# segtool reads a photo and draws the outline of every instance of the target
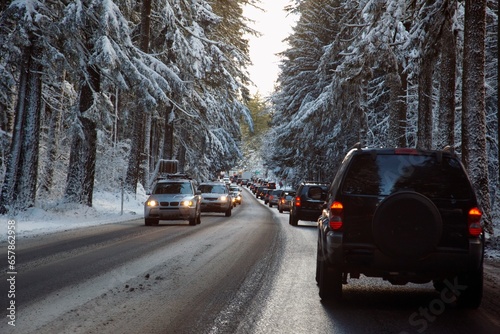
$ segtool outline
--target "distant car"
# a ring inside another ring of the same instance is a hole
[[[258,188],[257,186],[256,192],[255,194],[256,198],[260,199],[264,199],[265,197],[266,191],[267,193],[268,188],[267,188],[263,186],[259,186]]]
[[[239,205],[243,204],[242,203],[242,199],[241,190],[237,185],[230,185],[229,189],[233,200],[234,206],[238,204]]]
[[[267,188],[270,189],[276,189],[276,183],[271,181],[272,182],[267,182],[266,185]]]
[[[201,193],[202,200],[201,201],[201,212],[216,212],[225,213],[226,218],[227,217],[231,216],[232,210],[233,205],[231,196],[229,192],[229,189],[225,183],[217,182],[207,182],[201,183],[198,187],[198,189]]]
[[[264,204],[268,205],[267,204],[269,203],[269,199],[270,195],[273,190],[274,189],[266,189],[266,190],[263,195]]]
[[[190,225],[201,224],[200,214],[201,210],[201,198],[200,193],[196,191],[194,181],[180,174],[170,178],[159,180],[155,185],[151,194],[145,203],[144,210],[145,226],[158,225],[160,220],[189,220]]]
[[[321,215],[323,210],[323,205],[327,196],[328,185],[323,183],[308,181],[302,183],[297,190],[295,198],[292,201],[290,209],[289,224],[293,226],[297,226],[299,220],[310,221],[317,221]]]
[[[268,202],[268,206],[270,207],[273,207],[273,205],[278,205],[279,201],[279,197],[283,191],[284,190],[279,189],[275,189],[269,192]]]
[[[285,211],[290,211],[291,203],[296,193],[295,191],[291,190],[290,191],[284,190],[280,195],[280,196],[278,200],[278,210],[281,214]]]

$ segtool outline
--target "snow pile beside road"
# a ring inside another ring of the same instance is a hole
[[[121,194],[101,191],[94,192],[93,197],[93,207],[71,203],[51,202],[46,202],[40,201],[36,207],[29,209],[14,216],[5,215],[0,216],[2,221],[14,220],[16,223],[16,237],[21,238],[34,237],[41,234],[46,234],[54,232],[122,221],[141,218],[143,215],[143,206],[147,196],[142,188],[140,188],[137,195],[124,195],[123,214],[121,214]],[[7,238],[7,233],[0,233],[0,241],[5,241]]]
[[[500,229],[497,229],[493,232],[495,232],[495,237],[491,237],[486,240],[486,245],[485,258],[492,258],[499,259],[500,257]]]

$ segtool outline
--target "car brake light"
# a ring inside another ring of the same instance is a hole
[[[417,149],[411,148],[396,148],[395,150],[395,154],[403,154],[418,155],[419,153]]]
[[[300,197],[296,197],[295,200],[295,206],[297,207],[301,206],[301,201]]]
[[[330,212],[329,225],[333,230],[338,230],[342,228],[343,224],[343,204],[339,202],[336,201],[331,204],[330,208]]]
[[[468,225],[469,235],[474,237],[478,237],[482,232],[482,228],[481,223],[482,212],[476,207],[473,208],[468,211]]]

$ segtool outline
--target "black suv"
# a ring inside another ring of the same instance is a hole
[[[317,221],[322,212],[327,193],[328,185],[323,183],[309,181],[301,183],[292,202],[290,208],[289,223],[290,225],[297,226],[299,220],[310,221]]]
[[[343,161],[329,190],[327,203],[318,222],[319,236],[318,240],[316,277],[319,287],[319,294],[322,299],[339,299],[342,295],[342,285],[347,283],[347,278],[359,278],[360,274],[371,277],[379,277],[393,284],[422,283],[433,281],[435,287],[446,300],[467,308],[478,308],[482,298],[484,238],[482,230],[481,213],[472,186],[461,162],[454,153],[446,151],[426,151],[414,149],[362,149],[358,147],[350,151]]]

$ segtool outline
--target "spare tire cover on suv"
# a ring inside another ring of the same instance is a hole
[[[372,223],[372,229],[374,241],[381,252],[390,257],[401,260],[416,260],[424,257],[436,248],[439,242],[442,234],[442,220],[438,209],[430,199],[420,193],[408,191],[394,193],[381,202],[374,215]]]

